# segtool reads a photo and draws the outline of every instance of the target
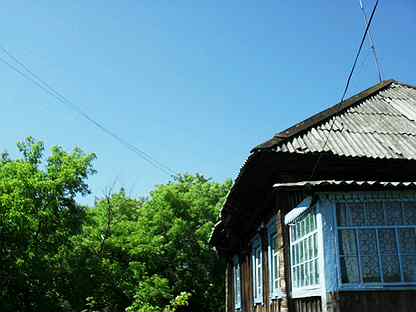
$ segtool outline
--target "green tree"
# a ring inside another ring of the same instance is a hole
[[[122,190],[96,201],[95,206],[90,208],[80,206],[75,202],[76,197],[89,192],[86,180],[94,171],[92,165],[95,156],[76,149],[68,153],[59,147],[53,147],[48,158],[44,156],[44,144],[29,138],[17,144],[22,156],[12,160],[6,153],[0,157],[0,311],[116,311],[139,312],[208,311],[219,312],[224,310],[224,265],[208,245],[209,236],[232,182],[216,183],[199,175],[183,175],[164,185],[157,186],[147,199],[132,199]]]
[[[88,210],[86,223],[83,228],[83,233],[75,238],[75,246],[65,258],[73,272],[70,283],[73,287],[70,301],[77,310],[87,307],[91,310],[123,311],[126,307],[128,312],[179,311],[213,311],[218,312],[224,310],[224,265],[208,245],[209,236],[219,213],[223,201],[231,185],[229,181],[223,184],[213,182],[201,176],[184,175],[167,184],[158,186],[147,199],[139,200],[129,199],[123,191],[98,201],[96,207]]]
[[[59,289],[62,267],[58,254],[63,249],[68,246],[71,236],[80,232],[84,214],[84,208],[76,204],[75,197],[89,192],[86,182],[87,177],[94,172],[91,164],[95,157],[92,153],[87,155],[77,148],[69,153],[58,147],[52,147],[50,158],[44,159],[44,144],[29,137],[23,142],[18,143],[18,148],[23,157],[12,160],[5,152],[2,156],[0,164],[0,311],[55,311],[58,306],[64,307],[65,303],[64,295]]]
[[[208,245],[209,236],[216,221],[224,199],[231,186],[230,180],[223,184],[212,182],[202,176],[183,175],[176,178],[173,182],[157,187],[151,194],[140,210],[139,223],[131,249],[130,254],[146,263],[146,279],[166,282],[167,294],[149,291],[148,295],[142,296],[143,289],[139,287],[137,295],[130,311],[154,311],[139,308],[146,305],[158,311],[172,307],[181,298],[186,297],[189,301],[187,311],[222,311],[224,307],[224,282],[223,278],[224,264]],[[153,287],[145,285],[145,289]]]

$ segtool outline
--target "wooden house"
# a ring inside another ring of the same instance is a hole
[[[254,148],[241,170],[224,204],[219,221],[212,234],[211,241],[219,254],[227,259],[226,284],[226,312],[323,311],[416,311],[416,88],[390,79],[376,85],[276,135],[270,140]]]

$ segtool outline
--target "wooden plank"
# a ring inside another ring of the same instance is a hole
[[[341,292],[337,294],[337,299],[336,304],[340,312],[349,311],[357,311],[370,312],[368,311],[387,312],[393,311],[396,312],[412,312],[416,311],[416,290],[387,290],[371,291]]]

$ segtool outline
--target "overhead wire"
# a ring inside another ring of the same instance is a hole
[[[382,83],[384,74],[383,75],[383,70],[376,51],[375,45],[372,34],[371,30],[370,28],[368,32],[370,47],[373,53],[376,66],[378,74],[379,81]],[[367,17],[367,15],[362,0],[359,0],[360,7],[363,14],[365,24],[366,23],[368,22]]]
[[[362,60],[357,67],[357,69],[354,74],[353,77],[358,78],[363,70],[367,69],[369,57],[371,54],[372,53],[370,48],[369,48],[365,51],[367,52],[363,55],[362,53]],[[350,89],[354,89],[354,87],[360,82],[356,80],[352,80],[350,87]]]
[[[346,84],[339,103],[342,103],[344,100],[350,84],[351,79],[353,74],[363,46],[368,32],[372,21],[376,11],[379,1],[377,0],[374,6],[370,17],[368,21],[363,35],[357,52],[351,69],[347,79]],[[312,170],[309,180],[311,180],[315,174],[324,153],[324,151],[328,143],[329,137],[334,125],[335,121],[335,116],[333,116],[330,127],[326,136],[325,135],[325,140],[318,157]]]
[[[35,85],[46,93],[54,98],[59,102],[77,113],[108,135],[139,157],[144,160],[157,169],[171,177],[177,176],[177,173],[173,170],[155,159],[148,153],[130,143],[95,119],[83,111],[80,107],[76,105],[61,93],[59,92],[48,83],[35,73],[26,65],[8,50],[4,47],[0,45],[0,50],[18,65],[22,68],[19,68],[0,56],[0,61],[8,67]]]

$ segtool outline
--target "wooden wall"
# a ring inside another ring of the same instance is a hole
[[[373,311],[380,312],[416,312],[416,290],[376,290],[374,291],[359,291],[339,292],[332,296],[332,309],[329,311],[340,312],[346,312],[350,311],[359,312],[369,312]]]
[[[242,307],[242,312],[322,312],[322,301],[320,297],[290,298],[290,275],[289,238],[288,227],[284,225],[284,215],[305,198],[305,192],[275,192],[273,208],[269,210],[269,214],[263,216],[263,221],[265,225],[272,215],[276,215],[276,222],[278,238],[280,283],[280,288],[286,296],[278,300],[269,300],[269,276],[267,228],[263,227],[259,233],[253,233],[243,239],[241,246],[241,262],[242,296],[243,300]],[[373,311],[380,312],[416,312],[416,289],[414,290],[386,290],[364,291],[345,291],[327,295],[327,312],[369,312]],[[252,271],[250,239],[257,234],[261,235],[263,251],[263,305],[253,305]],[[227,268],[226,281],[226,290],[227,312],[235,312],[234,304],[232,259],[230,256]]]
[[[296,192],[276,194],[271,203],[272,207],[268,210],[269,213],[260,219],[263,224],[267,224],[272,216],[276,216],[276,229],[278,236],[279,260],[280,288],[285,297],[275,300],[270,300],[269,279],[269,265],[268,244],[269,246],[267,231],[267,227],[262,227],[259,232],[254,232],[244,238],[240,248],[241,264],[242,294],[243,301],[241,309],[245,312],[281,312],[296,311],[298,310],[289,309],[290,299],[287,295],[290,290],[288,285],[290,285],[289,246],[288,242],[289,236],[287,227],[284,224],[284,214],[290,210],[303,200],[305,196],[303,192]],[[262,242],[263,254],[263,304],[254,305],[253,300],[251,248],[250,241],[256,234],[260,234]],[[227,267],[226,281],[227,285],[227,312],[234,312],[233,271],[232,254]],[[317,310],[306,310],[314,312]],[[302,301],[298,299],[298,304]]]
[[[254,307],[252,296],[251,267],[251,250],[249,246],[249,239],[255,235],[254,229],[258,228],[262,222],[266,223],[272,214],[277,214],[280,210],[279,221],[282,253],[280,270],[282,279],[281,287],[290,295],[290,281],[288,237],[287,229],[283,225],[283,216],[304,198],[305,193],[278,193],[273,195],[274,202],[271,206],[268,198],[272,192],[272,184],[279,182],[299,181],[310,178],[311,170],[316,161],[317,155],[299,155],[269,152],[263,152],[251,155],[250,160],[238,180],[235,187],[229,195],[228,203],[223,212],[224,230],[215,241],[216,247],[225,256],[231,257],[237,250],[242,253],[243,261],[242,266],[243,294],[243,312],[258,311],[262,312],[291,311],[318,311],[320,297],[299,299],[292,299],[288,296],[280,301],[270,303],[268,296],[268,265],[267,244],[263,244],[264,248],[264,295],[264,305]],[[410,161],[394,160],[376,160],[323,155],[314,179],[375,180],[384,180],[399,181],[412,180],[416,174],[416,167]],[[370,292],[345,292],[334,295],[327,295],[328,311],[340,312],[345,311],[374,311],[378,312],[389,311],[399,312],[408,311],[416,311],[416,296],[414,291],[379,291]],[[234,312],[232,265],[228,267],[227,312]]]
[[[321,297],[308,297],[304,298],[292,299],[291,307],[291,311],[296,312],[322,312]],[[356,310],[352,310],[350,311],[354,311]]]

